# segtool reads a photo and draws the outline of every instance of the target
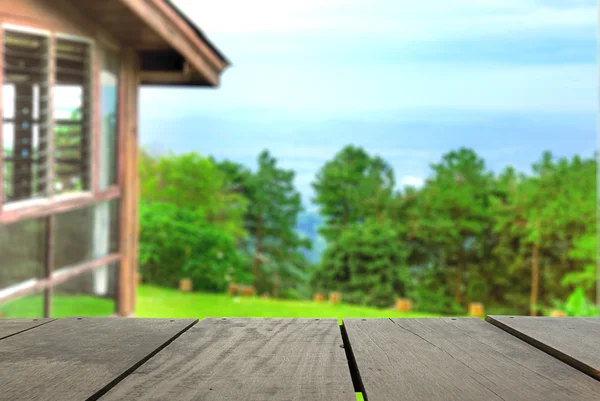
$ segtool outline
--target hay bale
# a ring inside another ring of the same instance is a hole
[[[191,292],[192,290],[192,280],[187,278],[185,279],[180,280],[180,285],[179,287],[181,292]]]
[[[341,302],[341,294],[338,292],[333,292],[329,294],[329,302],[332,304],[337,304]]]
[[[313,300],[315,302],[323,302],[325,298],[323,294],[319,293],[315,294],[314,293]]]
[[[410,312],[412,309],[412,301],[408,299],[398,299],[396,302],[396,310],[400,312]]]
[[[470,303],[469,306],[469,316],[477,317],[481,318],[484,317],[484,305],[481,303]]]

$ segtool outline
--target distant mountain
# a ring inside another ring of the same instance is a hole
[[[312,263],[319,263],[322,254],[326,248],[327,245],[325,240],[319,233],[319,229],[324,224],[324,220],[317,212],[304,212],[299,215],[296,228],[297,232],[305,238],[311,239],[313,249],[302,252]]]

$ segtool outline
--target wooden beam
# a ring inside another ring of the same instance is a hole
[[[125,4],[143,20],[158,34],[166,40],[176,50],[188,60],[193,66],[212,86],[219,86],[219,74],[224,67],[218,64],[214,53],[201,43],[200,39],[195,35],[196,40],[186,34],[182,29],[184,23],[178,15],[176,19],[172,17],[164,10],[167,5],[157,1],[123,0],[119,0]]]
[[[9,294],[0,296],[0,304],[12,299],[19,298],[28,295],[38,293],[48,288],[53,287],[83,273],[94,270],[103,266],[118,262],[121,260],[121,255],[117,253],[113,253],[101,258],[75,265],[69,268],[68,271],[54,278],[46,278],[38,280],[33,280],[31,284]]]
[[[47,217],[46,228],[46,243],[45,268],[45,279],[49,281],[52,279],[52,274],[54,266],[54,226],[55,218],[53,214]],[[52,306],[51,304],[52,300],[52,287],[50,285],[44,289],[44,317],[48,318],[51,316]]]
[[[92,175],[91,179],[92,187],[92,192],[95,194],[100,191],[99,179],[101,167],[100,164],[100,143],[101,128],[100,107],[101,103],[100,92],[100,79],[102,58],[100,46],[93,46],[92,66],[92,127],[91,131],[92,137],[92,166],[91,171]]]
[[[48,99],[47,105],[46,122],[46,148],[47,152],[46,173],[46,196],[51,196],[53,192],[54,170],[55,145],[54,134],[54,90],[56,78],[55,79],[56,63],[56,33],[51,33],[49,40],[49,57],[48,80],[48,88],[45,89]]]
[[[4,198],[3,191],[4,183],[3,179],[4,173],[3,160],[4,156],[3,135],[3,124],[0,124],[0,216],[2,213]],[[0,88],[4,87],[3,86],[4,76],[4,70],[3,59],[5,58],[0,56]],[[2,94],[3,90],[0,90],[0,112],[1,114],[0,118],[4,119],[4,108]],[[3,30],[0,30],[0,43],[4,44]]]
[[[65,212],[74,209],[89,206],[111,200],[120,198],[121,192],[118,186],[113,186],[94,195],[87,193],[76,194],[73,196],[57,197],[48,199],[44,199],[34,202],[30,205],[12,209],[7,209],[7,205],[0,214],[0,225],[14,223],[24,219],[29,219],[42,217],[57,213]]]
[[[172,72],[150,71],[140,72],[140,79],[142,84],[149,84],[158,83],[162,84],[175,83],[187,83],[192,80],[191,75],[184,72]]]

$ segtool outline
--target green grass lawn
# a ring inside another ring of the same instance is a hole
[[[434,317],[439,315],[415,312],[407,313],[401,313],[391,309],[378,309],[340,304],[332,305],[327,302],[319,303],[307,301],[291,301],[267,299],[256,297],[244,297],[236,298],[223,294],[189,293],[182,293],[176,290],[144,285],[138,287],[138,295],[136,305],[136,317],[178,318],[231,317],[277,317],[286,318],[293,317],[316,318],[336,318],[367,317],[371,318],[382,317]]]
[[[319,303],[308,301],[293,301],[266,299],[255,297],[234,297],[224,294],[192,293],[182,293],[176,290],[144,285],[138,287],[136,317],[165,318],[243,317],[318,318],[345,318],[434,317],[439,315],[417,312],[401,313],[391,309],[379,309],[342,304],[332,305],[327,302]],[[52,303],[52,317],[81,316],[107,316],[114,313],[114,301],[85,295],[75,296],[62,296],[55,294]],[[0,311],[5,318],[34,318],[43,316],[43,300],[41,295],[35,295],[8,302],[0,306]]]

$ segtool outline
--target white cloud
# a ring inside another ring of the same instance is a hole
[[[301,1],[257,0],[250,2],[239,0],[222,0],[218,2],[205,0],[176,0],[177,4],[195,21],[210,34],[305,31],[309,34],[347,35],[358,36],[387,34],[403,40],[444,38],[448,36],[476,36],[484,34],[504,34],[516,31],[565,29],[596,26],[596,3],[588,0],[557,1],[529,0],[434,0],[412,1],[376,0],[365,1],[355,0],[307,0]]]
[[[424,185],[424,178],[415,176],[405,176],[401,178],[400,182],[401,186],[407,186],[420,187]]]

